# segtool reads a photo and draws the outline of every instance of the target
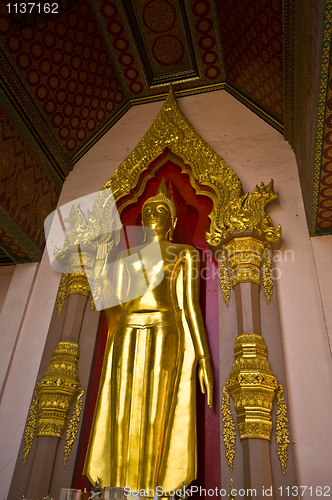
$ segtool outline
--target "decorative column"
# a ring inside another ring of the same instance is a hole
[[[261,264],[264,252],[264,242],[253,235],[244,235],[231,238],[225,245],[231,271],[231,277],[236,299],[238,334],[234,348],[235,359],[232,371],[227,381],[227,388],[233,399],[237,417],[237,426],[243,448],[244,489],[255,489],[258,493],[272,486],[272,476],[270,458],[269,442],[271,438],[272,426],[271,411],[278,384],[270,369],[265,344],[260,331],[259,288],[261,281]]]
[[[259,496],[263,491],[272,487],[272,476],[269,443],[271,438],[272,426],[271,412],[273,403],[278,387],[277,381],[270,369],[269,363],[267,359],[266,347],[260,330],[259,289],[261,281],[261,263],[265,252],[264,243],[259,235],[247,234],[235,236],[225,243],[225,248],[231,270],[231,277],[236,299],[238,335],[235,342],[234,351],[235,358],[232,371],[227,381],[227,388],[233,399],[237,417],[237,428],[242,441],[243,455],[244,489],[255,489]]]
[[[227,461],[232,473],[235,453],[236,432],[230,405],[231,395],[237,416],[237,429],[242,443],[243,467],[243,488],[247,491],[251,489],[256,491],[255,498],[259,500],[267,497],[272,498],[279,493],[273,489],[272,474],[270,451],[270,443],[272,431],[272,412],[274,399],[277,399],[277,406],[275,436],[278,456],[281,468],[273,471],[279,482],[288,486],[287,479],[283,480],[286,470],[288,453],[289,435],[286,403],[283,396],[283,388],[270,369],[265,342],[261,334],[259,292],[262,283],[266,300],[270,304],[273,288],[273,282],[271,270],[270,250],[281,237],[281,226],[274,227],[271,219],[265,211],[265,205],[279,197],[274,191],[273,180],[267,185],[262,184],[255,188],[251,194],[247,193],[241,199],[234,197],[223,213],[219,233],[210,235],[209,242],[211,246],[222,248],[220,262],[220,285],[226,307],[229,303],[232,283],[235,295],[237,322],[237,334],[234,347],[234,363],[225,385],[222,389],[223,395],[222,406],[223,435]],[[275,306],[271,311],[271,324],[275,324]],[[291,475],[295,484],[292,458]],[[229,267],[231,272],[231,283],[229,277]],[[284,371],[280,366],[279,375]],[[252,498],[248,492],[246,498]],[[280,355],[280,344],[277,351]]]
[[[79,383],[78,373],[79,351],[79,339],[83,317],[90,294],[90,290],[87,273],[92,273],[94,255],[84,252],[77,252],[71,253],[68,260],[67,271],[62,277],[57,298],[58,314],[65,314],[61,339],[52,355],[51,361],[45,374],[36,386],[34,399],[31,405],[25,433],[24,463],[27,460],[35,434],[37,439],[31,472],[26,491],[27,498],[36,498],[48,495],[59,444],[67,427],[64,451],[64,465],[68,458],[77,433],[83,404],[82,399],[84,392]],[[76,401],[69,424],[66,424],[76,398]]]

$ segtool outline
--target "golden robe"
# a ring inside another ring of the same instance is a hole
[[[171,313],[155,312],[135,313],[120,319],[119,324],[107,344],[95,414],[83,473],[93,482],[100,476],[106,486],[145,490],[147,496],[153,496],[157,486],[162,487],[164,492],[183,487],[183,481],[187,486],[196,476],[196,359],[194,346],[186,319],[182,309]],[[181,290],[178,304],[183,307]]]

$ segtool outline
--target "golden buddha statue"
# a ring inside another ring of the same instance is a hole
[[[172,243],[172,236],[176,223],[176,206],[166,195],[166,187],[163,181],[157,195],[147,200],[142,208],[142,222],[145,232],[144,244],[132,249],[120,253],[115,264],[112,286],[107,270],[108,248],[107,243],[100,244],[97,253],[94,273],[106,311],[109,327],[109,333],[94,420],[84,469],[84,473],[94,482],[97,476],[101,477],[105,486],[117,488],[126,488],[126,492],[137,490],[143,496],[152,497],[156,494],[168,497],[169,492],[189,484],[196,476],[196,368],[198,362],[198,377],[202,392],[207,394],[207,405],[212,408],[213,379],[208,346],[199,301],[199,268],[196,250],[192,246]],[[146,283],[144,293],[137,277],[143,270]],[[115,295],[120,305],[111,309],[106,306],[114,302]],[[152,243],[156,244],[160,252],[151,253]]]

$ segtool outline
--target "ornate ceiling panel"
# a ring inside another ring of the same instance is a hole
[[[42,113],[58,136],[67,153],[71,153],[104,121],[107,116],[116,110],[125,97],[99,30],[88,0],[82,0],[72,9],[53,21],[17,32],[13,32],[4,3],[1,3],[1,20],[0,37],[16,67],[20,72]]]
[[[183,4],[174,2],[174,0],[129,0],[124,5],[128,13],[128,19],[138,42],[138,48],[147,72],[149,86],[171,83],[175,78],[179,79],[198,78],[198,71],[196,62],[194,58],[193,44],[191,38],[191,34],[188,28],[189,24]]]
[[[295,152],[299,170],[299,174],[302,190],[303,198],[308,220],[311,220],[311,213],[313,170],[312,168],[313,146],[314,142],[313,137],[315,124],[316,104],[316,97],[318,92],[319,76],[319,57],[320,33],[324,31],[324,26],[321,26],[321,17],[319,3],[314,0],[308,0],[303,6],[299,20],[297,33],[298,43],[296,56],[298,63],[297,78],[301,83],[297,89],[297,102],[302,104],[296,107],[295,113],[294,134],[296,138],[295,148]],[[316,222],[311,221],[311,232],[315,233]],[[323,102],[322,109],[322,115],[319,119],[322,125],[325,106]],[[320,170],[320,164],[317,169]]]
[[[0,18],[0,38],[3,43],[3,50],[20,76],[28,94],[32,96],[39,112],[59,141],[59,148],[63,150],[68,158],[78,158],[83,145],[89,144],[96,133],[119,114],[119,110],[131,100],[139,96],[145,99],[160,93],[160,88],[171,83],[187,83],[177,88],[183,90],[215,84],[231,84],[262,110],[267,111],[282,124],[283,89],[282,70],[282,27],[281,0],[276,0],[264,8],[264,0],[256,0],[247,5],[239,1],[235,10],[225,2],[218,2],[218,14],[214,3],[207,0],[188,0],[181,2],[170,0],[130,0],[123,2],[112,0],[80,0],[73,8],[51,21],[18,31],[13,31],[13,20],[19,26],[19,16],[8,16],[5,4],[1,3]],[[223,63],[222,44],[227,56],[227,75]]]
[[[0,209],[0,245],[2,261],[6,265],[30,262],[39,261],[42,255],[33,245],[31,241],[20,231],[18,226]],[[6,255],[7,259],[3,256]]]
[[[211,83],[220,80],[225,82],[227,77],[224,66],[223,55],[219,33],[219,26],[215,7],[214,3],[207,0],[191,0],[191,4],[193,20],[195,27],[197,42],[199,50],[198,56],[198,60],[201,61],[203,73],[206,80]]]
[[[49,176],[46,170],[18,128],[4,108],[0,104],[0,128],[1,132],[0,153],[0,187],[1,225],[0,244],[3,251],[7,251],[8,256],[18,262],[33,261],[40,258],[45,245],[44,220],[48,214],[54,210],[60,193],[59,189]]]
[[[269,114],[282,124],[284,119],[283,63],[283,20],[282,1],[252,0],[248,3],[244,0],[217,2],[218,15],[227,73],[229,81],[234,87],[259,105]]]
[[[144,94],[147,90],[146,83],[142,77],[142,68],[140,64],[134,42],[128,34],[125,28],[125,20],[123,14],[121,15],[117,6],[115,0],[100,0],[92,3],[93,7],[94,13],[99,22],[100,31],[116,65],[121,79],[123,83],[123,87],[127,89],[127,96],[134,97]]]
[[[7,266],[11,266],[15,265],[15,261],[10,258],[4,251],[0,250],[0,267]],[[1,228],[0,229],[2,232]]]
[[[304,145],[313,135],[314,126],[303,135],[298,119],[294,129],[294,40],[297,39],[298,51],[306,39],[312,50],[310,64],[306,64],[306,52],[298,63],[310,82],[314,81],[315,73],[312,69],[319,64],[320,39],[306,28],[314,10],[314,0],[302,0],[301,12],[306,13],[295,27],[295,0],[100,0],[62,0],[57,15],[22,15],[14,13],[16,1],[0,2],[0,84],[2,149],[8,161],[3,160],[0,197],[2,234],[0,247],[13,262],[38,259],[44,246],[41,219],[53,209],[63,182],[75,163],[131,106],[165,98],[171,82],[178,96],[223,89],[230,93],[278,130],[293,144],[294,130],[298,140],[294,140],[297,157],[309,158]],[[300,176],[306,203],[313,191],[311,217],[312,234],[332,232],[332,209],[330,221],[329,166],[329,110],[326,116],[324,137],[320,142],[325,157],[322,174],[317,154],[315,161],[315,192],[305,172],[313,172],[313,166],[306,161],[299,161]],[[310,89],[312,113],[304,118],[313,122],[319,114],[314,108],[315,91]],[[299,100],[307,88],[297,84]],[[13,194],[10,178],[14,178],[16,190]],[[12,237],[11,250],[4,242]],[[321,104],[325,110],[327,89]],[[7,11],[8,2],[12,8],[10,17]],[[327,12],[331,0],[327,0]]]
[[[313,110],[313,124],[314,148],[313,152],[314,162],[313,168],[311,170],[310,195],[309,202],[305,199],[307,211],[307,216],[310,223],[310,230],[312,235],[317,235],[332,234],[332,114],[332,87],[331,56],[332,18],[332,0],[326,1],[325,10],[319,10],[318,6],[311,5],[312,9],[317,15],[312,17],[316,19],[316,23],[318,34],[315,38],[321,45],[322,49],[322,53],[318,60],[316,67],[319,72],[318,87],[318,98],[313,102],[317,105]],[[299,160],[308,168],[302,156]]]

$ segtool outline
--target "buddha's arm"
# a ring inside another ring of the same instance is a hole
[[[184,293],[184,308],[189,327],[192,334],[196,352],[198,355],[198,375],[202,392],[207,394],[207,403],[209,407],[213,407],[213,378],[210,358],[210,354],[207,342],[204,324],[199,302],[199,266],[189,248],[186,253],[184,264],[184,276],[185,280]]]
[[[108,255],[108,247],[107,243],[103,243],[98,246],[96,259],[94,269],[94,277],[97,282],[100,295],[102,299],[105,311],[109,320],[110,308],[114,305],[121,303],[119,300],[119,297],[115,292],[109,278],[108,273],[108,265],[107,261]]]

